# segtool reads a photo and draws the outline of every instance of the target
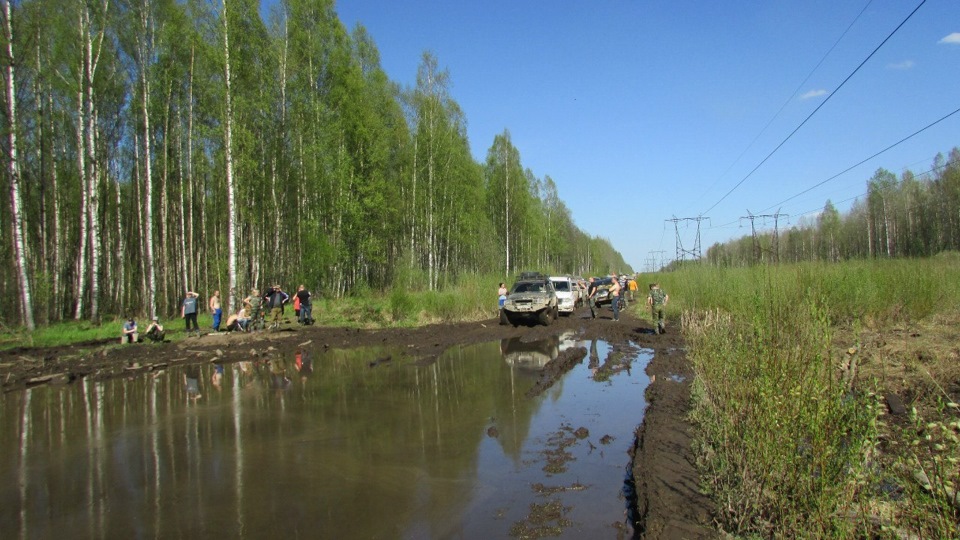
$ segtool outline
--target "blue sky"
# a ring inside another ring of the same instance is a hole
[[[906,142],[803,195],[779,204],[960,108],[960,1],[929,0],[838,90],[840,85],[923,0],[734,0],[722,2],[613,0],[584,1],[482,0],[339,0],[335,8],[347,29],[362,23],[376,42],[389,78],[412,88],[423,51],[430,51],[450,74],[452,96],[465,111],[473,157],[482,162],[495,136],[508,129],[526,167],[539,177],[551,176],[578,226],[587,233],[608,238],[635,270],[647,270],[649,259],[674,259],[678,235],[683,249],[693,249],[697,228],[693,221],[667,222],[670,218],[706,217],[700,224],[701,248],[750,233],[749,223],[740,216],[782,213],[778,226],[787,228],[829,199],[843,212],[866,190],[866,183],[876,169],[928,171],[935,155],[960,145],[960,112]],[[771,152],[820,105],[821,109],[771,156]],[[773,220],[756,220],[761,230],[773,229]]]

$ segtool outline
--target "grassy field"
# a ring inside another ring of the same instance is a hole
[[[353,296],[336,299],[320,297],[315,299],[312,313],[317,325],[357,327],[409,327],[433,323],[488,319],[497,316],[497,285],[504,279],[493,276],[475,276],[461,281],[455,288],[439,291],[415,291],[399,288],[384,292],[365,290]],[[97,325],[84,321],[71,321],[40,327],[32,333],[16,328],[0,329],[0,350],[22,347],[51,347],[101,341],[119,337],[124,320],[111,316]],[[162,317],[168,339],[176,341],[184,337],[184,322],[178,317]],[[198,317],[198,323],[202,331],[207,332],[212,326],[212,314],[201,312]],[[144,329],[150,321],[141,315],[137,320],[139,328]],[[288,305],[285,313],[292,322],[294,318],[292,306]],[[225,327],[226,315],[224,315],[222,327]]]
[[[693,418],[698,434],[697,453],[705,489],[714,497],[723,529],[737,536],[841,538],[881,537],[958,538],[960,514],[957,498],[960,419],[957,409],[960,391],[956,327],[960,302],[960,261],[955,253],[931,259],[726,269],[692,267],[656,277],[671,297],[667,317],[682,324],[695,372]],[[893,392],[906,402],[906,415],[888,415],[886,395]]]

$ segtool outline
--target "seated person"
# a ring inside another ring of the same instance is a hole
[[[227,320],[227,331],[230,332],[238,330],[245,331],[248,327],[250,318],[248,308],[242,307],[237,313],[229,316]]]
[[[229,332],[235,331],[239,329],[237,321],[237,317],[238,318],[236,314],[230,314],[226,320],[226,331]]]
[[[248,329],[251,318],[250,312],[250,308],[243,307],[238,311],[237,316],[237,323],[240,328],[245,331]]]
[[[121,339],[121,343],[135,343],[139,341],[139,339],[136,321],[131,317],[123,324]]]
[[[154,316],[152,321],[145,331],[145,334],[147,338],[154,342],[160,342],[164,341],[165,333],[163,326],[159,322],[158,317]]]

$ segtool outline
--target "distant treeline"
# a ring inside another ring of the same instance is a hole
[[[868,182],[866,197],[856,200],[847,214],[841,214],[829,200],[815,220],[801,220],[799,224],[784,230],[765,232],[714,245],[708,249],[705,259],[710,264],[724,266],[745,266],[762,262],[839,261],[853,259],[911,257],[926,257],[945,251],[960,251],[960,149],[954,147],[946,158],[941,154],[936,157],[930,171],[919,176],[908,170],[899,177],[881,167]]]
[[[4,191],[7,201],[0,211],[0,264],[18,271],[0,275],[3,321],[27,325],[70,318],[99,320],[101,313],[173,313],[186,290],[222,290],[229,310],[253,287],[280,283],[289,287],[301,282],[332,297],[393,286],[434,291],[467,274],[510,275],[525,268],[587,274],[592,269],[629,270],[608,240],[588,235],[575,225],[552,180],[525,169],[506,129],[493,140],[483,164],[471,157],[464,113],[450,95],[449,75],[431,54],[424,53],[413,89],[389,81],[372,38],[361,25],[348,32],[338,19],[332,0],[280,0],[265,21],[258,2],[247,0],[196,1],[154,0],[27,0],[4,4]]]

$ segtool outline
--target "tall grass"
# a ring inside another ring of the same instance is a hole
[[[683,325],[688,338],[696,378],[694,384],[695,402],[693,416],[699,433],[697,450],[704,480],[719,506],[720,519],[728,532],[780,537],[786,536],[841,537],[856,534],[856,523],[845,517],[857,507],[857,489],[875,438],[875,399],[853,394],[833,376],[835,361],[831,356],[829,322],[821,303],[794,290],[772,287],[749,299],[750,308],[733,314],[719,310],[685,313]]]
[[[945,256],[928,259],[867,261],[852,261],[839,264],[812,263],[775,267],[759,267],[731,269],[702,266],[689,266],[680,271],[657,275],[662,287],[671,295],[670,312],[675,317],[685,309],[698,310],[720,309],[734,313],[749,313],[753,309],[755,296],[765,296],[767,290],[780,289],[802,296],[816,295],[829,319],[835,323],[885,321],[894,318],[920,319],[944,310],[955,309],[960,303],[960,264],[954,257]]]
[[[772,537],[862,537],[880,534],[865,515],[866,501],[877,494],[870,486],[879,429],[877,398],[863,385],[855,392],[841,379],[842,347],[833,346],[832,336],[837,326],[890,325],[926,318],[945,311],[955,312],[960,304],[960,266],[955,255],[920,260],[860,261],[837,264],[809,264],[735,269],[691,267],[656,277],[671,297],[668,317],[681,317],[695,373],[693,417],[697,432],[697,456],[705,484],[718,504],[720,520],[726,530],[740,535]]]

